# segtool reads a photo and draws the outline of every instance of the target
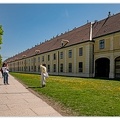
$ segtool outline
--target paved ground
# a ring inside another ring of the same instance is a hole
[[[10,74],[9,77],[9,85],[4,85],[3,83],[3,79],[1,77],[1,73],[0,76],[0,116],[11,116],[11,117],[15,116],[19,117],[23,117],[28,116],[26,117],[33,116],[51,116],[58,117],[62,116],[55,110],[41,99],[32,93],[28,90],[20,83],[16,80]]]

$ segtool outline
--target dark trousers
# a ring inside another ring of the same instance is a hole
[[[6,72],[3,73],[4,84],[8,84],[8,73]]]

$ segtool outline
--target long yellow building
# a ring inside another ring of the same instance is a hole
[[[67,32],[63,33],[61,33],[61,35],[54,37],[53,38],[38,45],[36,45],[32,48],[24,51],[16,55],[4,61],[8,63],[10,71],[17,72],[35,73],[39,73],[40,71],[40,64],[45,64],[48,70],[49,74],[58,75],[74,76],[85,77],[99,77],[116,78],[120,78],[120,13],[111,16],[109,13],[108,17],[102,20],[88,23],[84,25]]]

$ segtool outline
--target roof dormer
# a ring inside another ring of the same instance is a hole
[[[27,55],[22,55],[23,58],[27,57],[25,56]]]
[[[40,52],[40,50],[35,50],[35,54],[39,54]]]
[[[15,61],[18,60],[17,56],[16,58],[15,56]]]
[[[62,48],[63,47],[66,45],[68,45],[66,44],[70,41],[68,40],[62,39],[61,44]]]

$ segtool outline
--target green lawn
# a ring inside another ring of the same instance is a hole
[[[59,102],[67,108],[68,108],[77,113],[77,115],[82,116],[120,116],[120,83],[119,81],[107,80],[100,79],[84,78],[69,77],[55,76],[50,76],[47,80],[47,86],[43,88],[40,88],[40,75],[32,74],[12,73],[10,74],[16,77],[16,78],[20,80],[26,85],[34,90],[38,93],[42,94],[48,97],[53,99],[55,101]]]

